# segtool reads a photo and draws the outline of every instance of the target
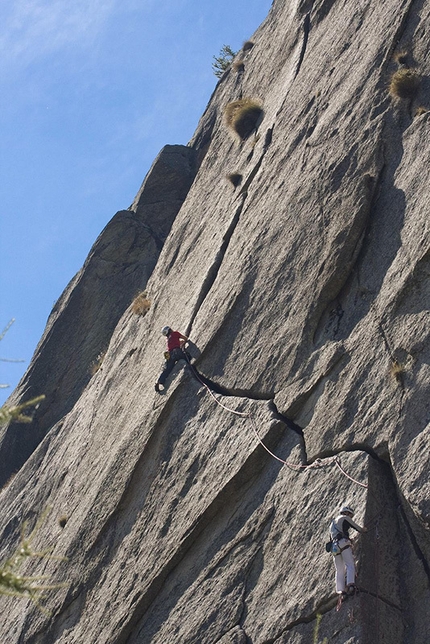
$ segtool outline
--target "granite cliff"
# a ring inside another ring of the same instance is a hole
[[[156,160],[131,207],[115,216],[96,242],[84,266],[57,303],[29,369],[13,398],[17,401],[45,392],[46,398],[28,428],[15,424],[2,429],[0,451],[2,480],[19,471],[2,490],[1,545],[4,557],[15,547],[23,521],[32,526],[47,506],[53,508],[35,536],[35,547],[48,547],[68,561],[45,559],[28,563],[28,574],[46,574],[65,585],[46,596],[47,615],[34,605],[3,597],[0,641],[10,644],[283,643],[420,644],[429,640],[430,520],[428,443],[430,430],[429,362],[430,240],[428,219],[430,96],[428,45],[430,1],[275,0],[268,16],[218,84],[189,146],[167,146]],[[360,593],[337,612],[331,556],[324,551],[330,520],[344,500],[356,507],[356,519],[369,530],[355,541]],[[177,367],[166,394],[153,392],[165,345],[159,330],[167,323],[187,334],[201,382],[188,371]],[[227,104],[249,97],[261,104],[262,112],[245,136],[233,135],[224,122]],[[387,91],[394,72],[409,69],[420,81],[405,99]],[[135,314],[130,306],[136,291],[145,289],[152,306],[144,317]],[[90,377],[90,366],[106,350],[100,368]],[[242,177],[235,187],[225,176],[233,173]]]

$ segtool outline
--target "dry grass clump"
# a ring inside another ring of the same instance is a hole
[[[401,50],[394,55],[394,60],[400,65],[407,65],[408,56],[408,52],[404,50]]]
[[[151,305],[151,301],[147,298],[147,291],[142,291],[135,297],[132,303],[132,312],[137,315],[144,316],[149,310]]]
[[[416,94],[420,84],[421,77],[416,70],[405,68],[401,68],[392,75],[389,88],[390,95],[395,98],[406,99],[412,99]]]
[[[415,114],[416,117],[421,116],[426,113],[428,112],[428,108],[427,108],[423,106],[420,106],[416,109]]]
[[[94,376],[101,368],[107,351],[103,351],[98,354],[95,360],[91,363],[90,372],[91,376]]]
[[[241,184],[243,178],[242,174],[238,173],[231,173],[227,175],[227,178],[232,184],[235,188]]]
[[[243,140],[249,137],[256,128],[259,120],[263,114],[263,110],[260,102],[250,98],[244,98],[228,103],[225,109],[225,121],[228,127],[231,129]]]
[[[235,61],[234,61],[232,65],[232,69],[236,72],[239,73],[243,72],[245,68],[243,59],[239,59]]]
[[[406,368],[405,365],[394,359],[391,363],[389,370],[390,375],[401,385],[403,385],[403,381],[405,372],[406,372]]]
[[[58,523],[61,528],[64,528],[66,525],[68,521],[68,517],[67,515],[63,515],[58,518]]]

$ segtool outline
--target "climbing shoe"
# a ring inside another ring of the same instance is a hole
[[[160,385],[157,381],[155,384],[155,390],[157,393],[161,393],[160,386]]]
[[[347,595],[351,596],[355,594],[357,590],[355,584],[349,584],[347,587]]]

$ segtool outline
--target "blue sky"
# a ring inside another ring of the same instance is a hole
[[[9,383],[12,388],[0,390],[0,404],[11,392],[25,370],[44,329],[50,310],[71,278],[82,265],[97,236],[116,211],[129,207],[157,153],[166,144],[187,144],[217,82],[212,70],[213,58],[225,43],[237,51],[266,17],[272,0],[67,0],[16,0],[0,5],[0,229],[0,332],[12,318],[16,320],[0,343],[0,358],[23,359],[21,363],[0,362],[0,383]]]

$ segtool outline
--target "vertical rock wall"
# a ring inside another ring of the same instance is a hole
[[[429,329],[428,113],[420,109],[430,105],[428,46],[430,3],[423,1],[382,2],[333,0],[284,2],[276,0],[267,18],[251,39],[255,46],[239,55],[242,62],[223,75],[190,144],[199,166],[146,286],[152,305],[144,319],[125,309],[112,334],[103,364],[74,403],[52,427],[3,493],[2,545],[6,553],[14,546],[23,519],[33,522],[47,504],[53,509],[39,530],[35,546],[52,545],[68,562],[45,560],[28,567],[31,573],[47,573],[66,584],[48,596],[49,617],[32,605],[5,599],[7,641],[34,644],[97,642],[115,644],[141,644],[149,642],[288,644],[328,641],[335,644],[417,644],[429,640],[428,610],[430,569],[428,449],[429,413]],[[356,520],[369,528],[355,543],[360,593],[337,612],[332,558],[324,550],[330,520],[344,501],[356,506]],[[160,330],[166,323],[190,335],[197,370],[222,388],[224,395],[214,394],[188,370],[176,368],[165,396],[153,391],[165,345]],[[226,103],[246,96],[261,100],[265,112],[246,141],[232,136],[223,122]],[[395,52],[405,52],[408,67],[419,67],[422,79],[418,92],[409,100],[392,100],[387,90],[391,75],[398,69]],[[232,171],[243,176],[236,189],[225,177]],[[62,530],[55,521],[60,513],[69,519]]]

